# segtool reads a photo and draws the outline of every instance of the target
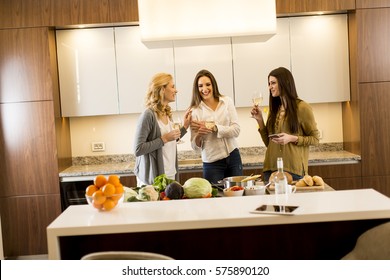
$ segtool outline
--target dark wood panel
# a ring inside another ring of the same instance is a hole
[[[386,7],[390,7],[390,0],[356,0],[356,7],[357,9],[366,8],[373,8]]]
[[[0,93],[0,103],[45,100],[52,100],[52,73],[50,67],[50,55],[48,37],[48,28],[29,28],[27,29],[18,29],[0,30],[0,64],[2,68],[0,75],[1,84]]]
[[[60,208],[60,195],[48,195],[46,196],[16,197],[0,198],[0,206],[3,236],[4,255],[8,257],[24,255],[47,254],[47,238],[46,229],[49,224],[61,213]]]
[[[313,176],[316,175],[320,176],[325,179],[326,178],[334,178],[355,177],[360,177],[361,175],[361,163],[358,163],[354,164],[347,164],[331,165],[309,166],[308,170],[309,174]]]
[[[107,251],[143,251],[163,254],[178,260],[302,260],[339,260],[354,248],[357,239],[363,232],[378,225],[389,221],[389,219],[379,219],[377,220],[365,220],[294,224],[244,227],[209,228],[205,229],[177,230],[154,232],[69,236],[60,237],[61,259],[77,260],[89,253]],[[201,236],[207,238],[208,244],[201,246],[196,240]],[[236,242],[231,242],[233,237]]]
[[[367,188],[363,185],[361,177],[346,177],[344,178],[329,178],[325,179],[325,183],[332,187],[333,189],[338,190],[343,190],[358,189]]]
[[[390,166],[388,163],[390,159],[389,130],[390,132],[390,111],[388,107],[390,103],[390,82],[384,83],[373,83],[361,84],[359,88],[360,95],[361,113],[363,117],[361,119],[361,129],[362,137],[361,141],[362,151],[361,155],[362,159],[362,176],[366,177],[382,175],[390,175]]]
[[[59,194],[59,184],[57,160],[53,105],[53,101],[45,101],[43,102],[12,103],[0,104],[0,172],[1,176],[0,197],[16,195],[51,194]]]
[[[385,195],[389,197],[390,197],[390,176],[373,176],[369,177],[363,177],[362,179],[362,183],[365,188],[372,188]]]
[[[114,23],[127,22],[137,22],[139,21],[138,12],[138,1],[136,0],[112,0],[108,3],[110,4],[110,21]]]
[[[377,82],[390,81],[390,58],[389,54],[390,46],[390,8],[384,9],[373,9],[357,10],[356,13],[357,18],[359,39],[358,42],[358,68],[359,72],[358,76],[359,82]]]
[[[51,25],[55,26],[87,24],[110,23],[110,13],[109,0],[91,0],[87,1],[81,0],[52,0],[52,7],[53,8],[52,15],[52,21]]]
[[[310,12],[317,11],[340,11],[351,10],[355,9],[355,0],[336,0],[332,1],[314,0],[276,0],[276,8],[277,14],[289,14]]]
[[[19,27],[27,27],[44,26],[48,26],[49,24],[51,13],[51,4],[53,0],[2,0],[0,3],[0,28]]]

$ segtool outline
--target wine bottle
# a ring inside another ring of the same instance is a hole
[[[288,183],[287,178],[284,172],[283,167],[283,159],[280,157],[278,157],[277,160],[277,166],[278,170],[275,175],[273,179],[275,186],[275,193],[278,194],[282,194],[286,193]]]

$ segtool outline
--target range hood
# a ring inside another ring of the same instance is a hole
[[[138,3],[141,38],[143,42],[152,42],[159,41],[227,37],[245,37],[251,40],[261,41],[265,41],[276,34],[276,13],[275,0],[139,0]]]

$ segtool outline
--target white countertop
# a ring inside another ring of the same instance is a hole
[[[294,193],[285,205],[296,205],[300,206],[295,215],[291,216],[256,214],[251,214],[250,211],[263,204],[273,204],[277,203],[275,195],[228,197],[200,199],[171,200],[165,201],[124,203],[110,212],[101,212],[89,205],[70,206],[47,227],[49,259],[59,259],[59,252],[58,237],[65,236],[133,232],[138,232],[208,228],[249,226],[300,223],[390,218],[390,198],[372,189],[362,189],[360,190],[352,190],[327,192]]]

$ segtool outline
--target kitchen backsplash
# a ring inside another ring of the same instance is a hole
[[[124,156],[133,155],[133,142],[136,124],[139,114],[127,114],[125,115],[119,115],[88,117],[80,117],[70,118],[70,122],[72,149],[72,158],[94,157],[109,156],[113,155]],[[321,104],[311,104],[319,128],[323,136],[319,143],[343,143],[342,128],[342,112],[341,103],[321,103]],[[238,140],[240,147],[265,147],[257,131],[257,125],[255,120],[250,117],[250,108],[238,108],[237,110],[241,127],[241,132]],[[192,149],[190,143],[190,132],[183,137],[184,143],[178,145],[178,151],[182,154],[187,152],[191,153]],[[105,151],[93,152],[91,147],[93,142],[104,142]]]

